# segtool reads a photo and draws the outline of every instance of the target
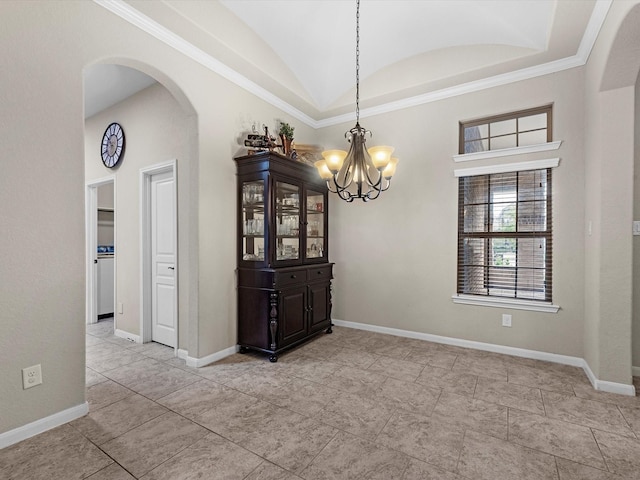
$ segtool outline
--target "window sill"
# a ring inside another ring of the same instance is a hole
[[[560,307],[549,302],[543,302],[531,301],[507,298],[478,296],[474,295],[454,294],[452,297],[453,303],[500,308],[504,309],[507,308],[522,310],[550,313],[557,313]]]
[[[496,158],[508,156],[555,150],[559,149],[562,141],[556,141],[541,144],[519,147],[508,148],[463,154],[454,155],[453,158],[454,162],[461,162]]]
[[[559,158],[554,158],[550,159],[544,159],[505,164],[496,164],[483,166],[462,168],[454,169],[454,177],[460,177],[495,174],[500,173],[507,173],[519,171],[523,171],[558,167],[560,160]]]

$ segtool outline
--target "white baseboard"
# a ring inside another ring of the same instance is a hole
[[[236,345],[210,355],[200,358],[196,358],[188,356],[188,352],[184,350],[178,350],[178,356],[185,359],[187,366],[199,368],[209,364],[227,357],[234,354],[238,351],[238,346]],[[180,356],[184,354],[184,357]]]
[[[188,351],[184,349],[178,349],[177,352],[177,357],[181,359],[186,360],[188,356]]]
[[[125,339],[139,344],[142,343],[141,337],[139,335],[135,335],[125,331],[117,329],[114,330],[114,335],[117,337]]]
[[[590,368],[585,359],[584,361],[583,369],[587,375],[591,383],[596,390],[630,396],[635,396],[636,393],[634,385],[629,385],[601,380],[597,378]]]
[[[78,405],[46,417],[9,431],[0,434],[0,449],[4,448],[36,435],[74,420],[87,414],[89,410],[88,402]]]
[[[334,325],[409,338],[424,340],[432,342],[492,352],[568,365],[583,368],[593,387],[597,390],[631,396],[635,396],[635,386],[606,381],[597,379],[584,358],[568,356],[539,351],[473,341],[422,333],[354,322],[332,319]],[[637,369],[640,374],[640,367],[633,367],[634,375]]]
[[[428,341],[436,343],[444,344],[509,355],[546,361],[580,367],[582,367],[584,362],[582,358],[512,347],[448,337],[378,326],[364,324],[332,319],[333,324],[337,326],[342,326],[398,336]]]

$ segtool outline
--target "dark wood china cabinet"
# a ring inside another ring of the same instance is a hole
[[[237,277],[238,305],[238,342],[241,354],[251,349],[268,353],[271,361],[276,363],[279,353],[300,343],[324,330],[331,334],[331,295],[332,263],[328,263],[328,246],[327,185],[319,178],[316,168],[273,152],[263,152],[235,158],[237,169],[238,222],[237,229],[238,246]]]

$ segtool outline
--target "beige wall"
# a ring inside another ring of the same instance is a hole
[[[114,183],[108,183],[97,187],[98,222],[97,229],[97,242],[98,246],[105,245],[114,245],[114,213],[108,210],[113,210],[114,206]],[[108,211],[99,211],[101,210],[106,210]]]
[[[77,49],[61,32],[67,21],[59,15],[48,16],[47,8],[25,8],[23,3],[0,2],[0,56],[4,65],[0,79],[0,142],[3,146],[0,192],[1,245],[0,254],[0,326],[0,433],[84,402],[84,185],[82,134],[83,129],[82,68],[80,61],[59,61]],[[21,369],[34,364],[42,364],[43,385],[22,390]],[[57,19],[61,30],[50,28]]]
[[[99,209],[114,209],[114,187],[112,183],[102,185],[97,188],[97,203]]]
[[[583,69],[577,68],[560,73],[449,99],[385,115],[362,119],[361,124],[373,132],[372,144],[395,144],[400,162],[390,190],[373,202],[346,204],[331,197],[330,259],[335,262],[334,318],[413,331],[581,357],[582,353],[584,213],[584,182],[582,133]],[[554,241],[553,302],[562,308],[557,314],[453,304],[451,297],[456,291],[457,239],[457,182],[453,169],[484,165],[486,161],[455,164],[452,159],[458,148],[458,122],[543,105],[554,103],[553,138],[563,142],[559,150],[499,160],[503,162],[561,157],[560,166],[553,171],[553,205]],[[328,148],[344,148],[343,133],[352,123],[322,130],[322,144]],[[502,313],[513,314],[513,328],[501,327]]]
[[[615,122],[633,122],[633,88],[600,95],[598,87],[617,28],[634,2],[615,2],[588,66],[367,119],[361,123],[374,132],[374,143],[397,145],[401,163],[391,189],[374,203],[346,205],[331,198],[331,260],[336,262],[335,318],[569,355],[584,356],[600,378],[625,383],[629,381],[631,314],[631,239],[629,235],[632,199],[633,131],[620,133]],[[278,118],[296,125],[296,141],[344,147],[343,133],[352,123],[315,132],[91,2],[0,1],[0,57],[7,66],[0,78],[0,119],[3,150],[0,192],[1,243],[0,256],[0,325],[0,433],[84,402],[84,205],[85,159],[98,143],[85,147],[82,69],[96,62],[121,63],[144,71],[158,79],[181,105],[181,113],[172,102],[160,102],[188,124],[179,128],[188,151],[175,154],[193,160],[187,173],[188,207],[187,243],[189,264],[181,267],[189,319],[186,345],[191,357],[201,358],[236,344],[235,267],[235,172],[232,157],[242,151],[241,141],[254,122],[275,125]],[[450,299],[455,290],[456,187],[451,156],[457,149],[457,121],[549,103],[554,101],[554,138],[564,142],[558,153],[530,155],[526,158],[562,157],[561,164],[554,172],[554,302],[562,307],[558,315],[456,305]],[[41,363],[44,385],[24,391],[21,386],[20,368]],[[513,314],[513,328],[500,327],[501,313]],[[594,235],[585,238],[585,219],[594,219]],[[122,169],[137,165],[128,149]],[[126,127],[129,143],[143,137]],[[42,231],[50,239],[47,250],[42,248]],[[602,263],[613,247],[615,262]],[[125,311],[137,300],[124,296]],[[159,89],[141,95],[166,95]],[[86,178],[103,175],[86,170]],[[619,190],[618,179],[630,180]]]
[[[313,143],[314,131],[120,19],[93,2],[40,2],[0,1],[0,58],[12,67],[0,76],[0,129],[4,146],[3,174],[0,178],[0,211],[3,224],[2,235],[0,297],[3,332],[0,341],[0,433],[84,403],[84,322],[85,298],[84,217],[85,151],[82,70],[95,62],[120,63],[141,70],[159,80],[183,108],[193,114],[191,125],[198,123],[188,157],[196,159],[197,167],[188,171],[192,194],[189,198],[189,258],[199,260],[182,270],[191,320],[186,335],[189,356],[200,358],[235,345],[235,166],[231,158],[242,150],[240,145],[254,121],[275,127],[278,118],[296,125],[296,136],[302,143]],[[44,385],[22,391],[21,368],[42,363]],[[139,138],[126,127],[129,147]],[[42,248],[42,231],[51,239],[46,250]],[[122,168],[134,162],[128,149]],[[124,296],[124,305],[133,305],[137,300]],[[93,141],[87,155],[97,150]]]

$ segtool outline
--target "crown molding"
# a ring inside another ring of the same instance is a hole
[[[316,121],[301,111],[237,72],[202,50],[140,12],[122,0],[94,0],[94,2],[116,15],[205,67],[270,104],[308,125],[318,129]]]
[[[586,28],[576,56],[583,60],[583,64],[586,63],[595,44],[597,38],[610,8],[614,0],[597,0]]]
[[[353,113],[345,114],[319,120],[314,119],[229,67],[210,55],[143,14],[123,0],[92,0],[97,4],[147,33],[212,71],[309,126],[316,129],[353,121]],[[613,0],[597,0],[576,55],[534,66],[458,85],[360,110],[360,119],[422,105],[441,100],[558,72],[584,65],[588,59]]]

